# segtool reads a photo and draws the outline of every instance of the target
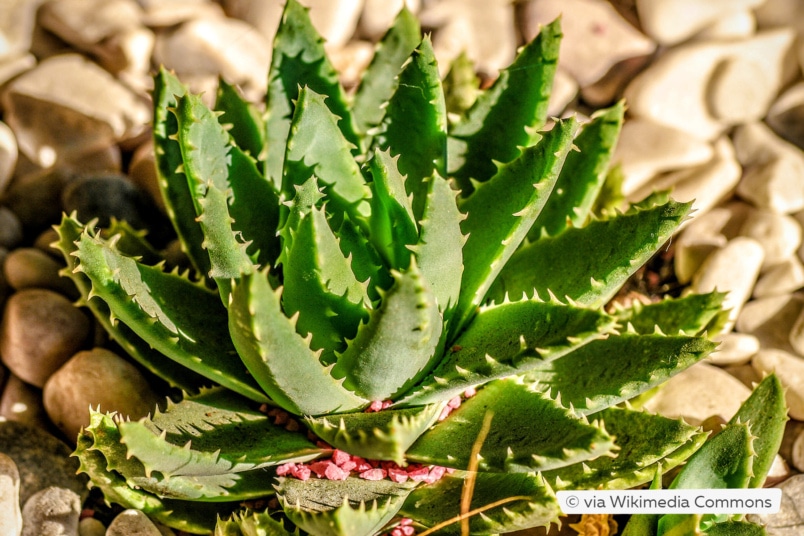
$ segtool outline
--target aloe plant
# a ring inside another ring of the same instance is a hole
[[[661,247],[687,215],[691,205],[655,197],[619,212],[611,209],[609,161],[623,118],[623,103],[600,112],[582,126],[575,118],[547,121],[547,107],[561,35],[558,21],[546,26],[490,87],[447,114],[445,94],[429,39],[421,39],[417,21],[404,9],[380,44],[356,94],[345,94],[303,7],[288,0],[275,40],[264,115],[223,81],[212,109],[164,69],[155,76],[153,133],[161,189],[168,212],[192,268],[170,270],[157,260],[145,237],[122,225],[102,233],[68,215],[59,226],[59,245],[87,305],[131,357],[184,392],[180,398],[136,423],[96,411],[76,442],[81,466],[108,500],[139,509],[166,524],[194,533],[356,535],[438,530],[440,534],[493,534],[551,524],[560,514],[554,491],[572,488],[629,488],[684,462],[702,443],[705,434],[684,422],[642,412],[623,404],[697,362],[715,347],[703,334],[722,319],[720,293],[603,310],[628,278]]]

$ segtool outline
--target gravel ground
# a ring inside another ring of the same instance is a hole
[[[419,15],[443,68],[462,51],[474,60],[484,84],[512,60],[517,47],[561,13],[565,36],[550,114],[586,116],[625,97],[629,113],[615,157],[623,170],[625,194],[635,200],[656,189],[673,189],[676,200],[694,200],[695,213],[669,247],[634,281],[624,299],[648,299],[690,291],[728,290],[731,315],[719,352],[675,378],[647,405],[650,410],[705,425],[728,420],[763,373],[775,370],[786,387],[791,421],[769,484],[783,486],[792,506],[804,496],[804,391],[804,247],[802,241],[804,209],[804,3],[797,0],[547,0],[409,0],[406,4]],[[220,74],[257,102],[264,91],[272,37],[282,9],[279,0],[4,0],[0,6],[0,298],[3,310],[0,331],[0,418],[0,492],[0,533],[18,521],[7,505],[20,501],[27,527],[41,526],[45,504],[62,506],[67,534],[127,534],[151,523],[135,514],[115,517],[117,510],[82,511],[82,505],[95,505],[67,455],[91,405],[137,417],[147,413],[164,392],[162,385],[130,363],[83,309],[75,307],[76,289],[58,273],[63,261],[49,246],[62,211],[76,210],[82,218],[115,216],[145,229],[158,246],[174,252],[170,229],[158,199],[149,134],[151,72],[161,63],[176,71],[180,78],[211,99]],[[347,87],[352,87],[403,0],[308,0],[313,18]],[[769,535],[804,533],[804,518],[792,507],[766,519]]]

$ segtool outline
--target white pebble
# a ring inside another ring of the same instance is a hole
[[[804,287],[804,266],[798,256],[793,256],[768,270],[761,275],[754,288],[753,295],[756,298],[761,298],[792,293]]]
[[[114,519],[107,529],[106,536],[162,536],[159,530],[143,512],[136,510],[130,509],[122,512]]]
[[[794,256],[802,241],[802,228],[795,219],[787,215],[766,211],[757,210],[749,214],[741,229],[740,234],[746,237],[754,239],[762,245],[765,254],[762,269],[766,270]]]
[[[754,8],[762,4],[764,0],[708,0],[704,1],[696,0],[637,0],[636,4],[641,24],[646,33],[664,45],[679,43],[723,19],[727,19],[735,14]]]
[[[734,332],[731,332],[715,338],[720,344],[715,352],[711,353],[705,360],[705,361],[715,365],[723,366],[728,365],[740,365],[749,362],[754,354],[760,350],[759,340],[753,335]]]
[[[0,534],[12,536],[17,536],[21,533],[22,527],[22,518],[19,503],[20,477],[16,463],[8,456],[0,452]]]
[[[800,294],[784,295],[752,300],[744,306],[736,322],[736,330],[742,333],[750,333],[758,338],[763,348],[777,348],[792,352],[795,351],[789,341],[789,336],[792,328],[804,307],[804,296]]]
[[[775,372],[785,389],[785,396],[791,418],[798,420],[804,420],[804,359],[791,353],[776,349],[763,349],[752,358],[752,366],[761,374]]]

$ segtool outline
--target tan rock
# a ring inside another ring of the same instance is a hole
[[[766,270],[794,256],[802,241],[802,228],[796,220],[790,216],[769,211],[755,210],[750,213],[743,224],[740,233],[743,236],[755,239],[762,245],[765,255],[762,269]]]
[[[762,4],[764,0],[708,0],[704,2],[693,0],[637,0],[636,4],[642,25],[645,32],[663,45],[676,44],[690,37],[723,19],[744,11],[752,9]]]
[[[303,4],[310,8],[310,17],[314,26],[326,41],[326,46],[330,49],[339,48],[345,45],[354,35],[364,4],[364,0],[303,0]]]
[[[804,306],[804,294],[796,293],[752,300],[743,307],[736,324],[736,330],[742,333],[750,333],[758,338],[763,348],[776,348],[792,353],[796,353],[790,342],[790,333]]]
[[[379,40],[385,33],[392,24],[394,19],[404,5],[414,14],[419,12],[422,6],[422,0],[365,0],[365,4],[363,10],[359,23],[359,32],[363,36],[374,41]]]
[[[564,37],[561,44],[559,64],[583,87],[598,81],[616,63],[629,58],[644,56],[652,53],[656,47],[653,41],[638,31],[619,14],[608,1],[600,0],[536,0],[523,3],[524,32],[527,39],[532,39],[538,32],[539,25],[550,23],[558,17],[562,17],[562,30]]]
[[[804,148],[804,82],[800,82],[786,89],[773,104],[769,110],[765,121],[777,135],[800,148]]]
[[[137,510],[130,509],[122,512],[116,517],[109,526],[105,536],[129,536],[135,534],[138,536],[161,536],[161,533],[145,514]]]
[[[221,2],[227,16],[241,20],[250,24],[256,28],[269,42],[273,42],[273,40],[280,22],[283,9],[283,4],[279,2],[267,2],[263,0],[224,0]]]
[[[22,519],[19,501],[20,481],[20,476],[17,466],[13,460],[4,453],[0,452],[0,534],[12,536],[20,536],[22,529]]]
[[[790,417],[797,420],[804,420],[804,360],[800,357],[782,350],[772,349],[763,349],[752,358],[752,366],[761,374],[775,372],[785,389],[785,396]]]
[[[749,38],[755,34],[757,29],[757,23],[756,18],[753,12],[749,10],[735,11],[729,15],[720,18],[716,20],[694,36],[693,39],[699,41],[718,40],[732,40]]]
[[[720,336],[715,339],[719,344],[717,350],[705,358],[706,362],[719,366],[740,365],[747,363],[751,360],[752,356],[760,350],[759,340],[752,335],[734,332],[731,332]]]
[[[205,0],[137,0],[143,10],[143,22],[150,27],[170,27],[193,19],[202,17],[219,16],[223,14],[223,10],[218,3]]]
[[[16,135],[20,150],[34,162],[44,168],[50,167],[70,153],[84,153],[105,148],[118,142],[138,136],[143,133],[152,113],[147,105],[105,71],[77,54],[67,54],[49,58],[13,81],[3,94],[3,106],[6,111],[5,119]]]
[[[36,248],[19,248],[9,253],[3,267],[6,280],[12,288],[19,290],[30,288],[43,288],[53,290],[60,293],[73,300],[77,299],[79,295],[75,286],[69,278],[60,276],[60,271],[64,265],[58,262],[51,256]]]
[[[690,288],[693,293],[705,293],[714,291],[727,292],[722,306],[729,311],[728,321],[723,330],[724,334],[731,330],[743,306],[750,296],[764,258],[764,252],[762,246],[755,240],[749,238],[739,237],[728,242],[726,246],[712,253],[693,277]]]
[[[81,501],[79,495],[71,490],[54,486],[50,486],[37,492],[26,501],[22,510],[23,522],[23,529],[22,536],[41,536],[45,535],[78,536],[78,524],[81,511]]]
[[[39,289],[26,289],[15,293],[8,299],[0,328],[0,356],[7,367],[21,379],[37,387],[42,387],[50,376],[54,372],[84,345],[90,333],[91,324],[87,316],[74,306],[71,301],[59,294],[49,290]]]
[[[111,351],[101,348],[95,348],[88,351],[82,351],[77,353],[49,378],[43,389],[44,406],[50,418],[65,434],[68,438],[75,438],[82,427],[89,425],[89,406],[107,412],[117,412],[132,419],[137,419],[145,416],[152,412],[160,400],[147,381],[137,368]],[[109,385],[114,385],[114,389],[109,389]]]
[[[718,416],[726,420],[730,419],[739,408],[741,403],[750,395],[751,391],[737,379],[721,369],[704,363],[699,363],[675,376],[665,383],[655,396],[646,402],[644,406],[648,411],[655,412],[670,418],[683,418],[691,424],[698,425],[711,416]]]
[[[804,287],[804,266],[801,261],[797,256],[793,256],[769,269],[761,275],[754,288],[753,295],[754,298],[762,298],[792,293]]]
[[[696,137],[711,140],[723,133],[727,127],[735,122],[757,119],[757,114],[764,115],[788,77],[787,53],[791,48],[795,35],[790,29],[760,32],[752,38],[738,41],[713,41],[687,44],[670,49],[659,57],[651,66],[636,77],[624,91],[630,112],[635,116],[687,132]],[[721,121],[711,107],[713,99],[708,98],[713,89],[719,94],[728,98],[728,102],[717,104],[718,108],[730,107],[728,121]],[[735,69],[739,72],[747,65],[757,77],[747,86],[740,82],[745,77],[733,75]],[[745,110],[738,110],[738,104],[746,100],[746,92],[758,101]],[[725,70],[720,66],[728,61],[732,67]]]
[[[0,4],[0,59],[5,59],[27,53],[31,46],[36,20],[36,13],[43,0],[3,0]]]
[[[6,420],[19,422],[45,429],[49,426],[49,421],[42,402],[42,391],[24,382],[14,375],[10,374],[0,396],[0,417]]]
[[[0,194],[4,191],[7,185],[10,181],[13,174],[17,159],[18,149],[15,135],[8,125],[0,121]]]
[[[49,0],[42,5],[39,12],[39,23],[45,28],[76,48],[91,53],[103,48],[104,41],[116,35],[132,30],[140,25],[143,15],[141,8],[135,0]]]

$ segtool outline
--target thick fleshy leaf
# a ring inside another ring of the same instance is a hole
[[[202,385],[210,383],[210,381],[159,352],[125,325],[119,322],[114,322],[109,306],[104,301],[97,299],[82,299],[82,303],[90,309],[98,321],[118,344],[143,367],[165,380],[171,385],[192,393],[196,392]],[[78,258],[74,255],[84,227],[73,217],[63,215],[61,224],[56,228],[59,235],[58,247],[62,253],[68,268],[62,273],[71,278],[83,297],[89,296],[92,290],[92,281],[80,271],[75,271],[79,263]]]
[[[716,344],[701,338],[681,336],[641,335],[627,333],[619,336],[611,336],[604,340],[594,341],[559,359],[538,365],[524,376],[525,381],[535,383],[534,388],[555,394],[560,394],[562,402],[569,405],[579,414],[588,415],[634,397],[666,381],[671,377],[696,363],[715,349]]]
[[[341,481],[318,479],[311,479],[303,482],[292,478],[282,478],[277,489],[277,494],[288,518],[304,530],[317,536],[374,536],[394,517],[415,485],[413,482],[395,483],[388,480],[370,481],[351,477]]]
[[[80,471],[89,475],[93,486],[99,488],[107,501],[138,509],[152,518],[168,526],[194,534],[208,534],[214,526],[217,516],[228,516],[238,507],[238,503],[220,504],[213,505],[194,501],[185,501],[162,498],[143,490],[130,487],[122,476],[116,472],[107,468],[107,461],[101,452],[95,448],[92,434],[85,431],[79,435],[75,454],[80,460]]]
[[[381,305],[371,312],[368,323],[361,325],[355,338],[339,356],[333,371],[335,377],[344,379],[344,386],[363,398],[374,401],[391,399],[408,389],[431,370],[437,357],[435,352],[442,330],[441,319],[432,292],[414,262],[413,263],[408,271],[394,273],[395,283],[382,297]]]
[[[298,528],[292,531],[286,527],[282,521],[272,518],[268,512],[257,512],[249,511],[247,512],[237,513],[228,519],[219,519],[215,527],[214,536],[301,536]]]
[[[480,93],[480,81],[476,72],[475,65],[465,52],[461,52],[452,62],[442,84],[444,89],[446,109],[448,113],[460,121],[468,110],[472,107]]]
[[[574,351],[593,340],[611,333],[614,327],[614,319],[602,312],[533,299],[490,306],[481,308],[468,328],[456,341],[435,371],[399,403],[413,405],[446,401],[460,394],[468,388],[484,384],[492,380],[525,373],[543,364]]]
[[[511,379],[491,382],[466,401],[446,419],[425,433],[408,451],[408,460],[466,470],[475,462],[479,471],[512,472],[545,471],[592,459],[610,452],[613,446],[612,438],[601,425],[591,424],[577,417],[555,401],[515,380]],[[471,459],[487,414],[491,421],[476,460]],[[522,426],[526,422],[539,423],[539,426]]]
[[[542,473],[546,480],[554,489],[626,489],[638,486],[653,479],[659,467],[665,472],[680,464],[702,444],[707,436],[685,422],[643,412],[617,408],[609,408],[596,415],[605,425],[606,431],[614,438],[617,449],[614,457],[604,456],[579,464],[572,465]]]
[[[550,236],[554,236],[570,226],[575,227],[582,227],[589,218],[593,205],[599,194],[606,177],[611,156],[623,122],[624,104],[622,101],[611,108],[593,114],[591,122],[585,124],[573,143],[578,149],[569,153],[551,196],[528,235],[531,241],[537,240],[544,231]]]
[[[411,253],[409,247],[417,243],[419,232],[410,199],[405,190],[405,179],[398,169],[398,158],[392,158],[388,151],[377,150],[369,163],[369,169],[373,179],[371,204],[372,208],[372,216],[370,222],[370,237],[372,242],[383,257],[387,266],[397,270],[406,269],[409,265]]]
[[[158,181],[167,212],[185,251],[196,270],[205,276],[210,270],[209,256],[202,246],[204,238],[201,228],[195,220],[196,216],[195,204],[182,168],[183,161],[180,147],[176,136],[178,132],[178,123],[174,111],[178,99],[187,93],[187,88],[172,74],[162,67],[155,77],[153,98],[154,104],[153,137]]]
[[[474,490],[469,507],[469,533],[473,535],[489,535],[549,525],[557,521],[561,512],[553,492],[540,476],[532,474],[506,474],[476,473],[475,477]],[[403,515],[427,527],[444,526],[436,533],[440,535],[461,535],[460,508],[467,473],[457,472],[443,478],[434,484],[420,487],[410,494],[401,511]]]
[[[367,459],[391,460],[402,466],[406,451],[415,440],[435,422],[439,415],[442,405],[433,405],[401,409],[386,409],[380,412],[362,413],[346,413],[316,418],[308,418],[304,421],[315,434],[333,447]]]
[[[446,323],[450,319],[452,311],[459,301],[463,267],[462,248],[466,241],[459,225],[465,216],[456,207],[456,192],[452,190],[448,182],[440,177],[434,176],[428,180],[428,195],[425,202],[418,243],[414,248],[418,264],[423,275],[430,285]]]
[[[356,335],[359,324],[368,318],[368,309],[370,302],[365,285],[359,282],[352,271],[349,260],[343,256],[336,237],[330,228],[322,209],[313,208],[297,225],[292,245],[283,262],[284,270],[284,290],[281,303],[287,316],[299,315],[296,328],[302,336],[312,335],[311,349],[343,350],[346,338],[351,339]]]
[[[474,192],[459,208],[468,215],[461,225],[462,231],[468,238],[463,249],[464,273],[461,288],[461,298],[457,306],[456,320],[451,334],[456,334],[468,321],[485,298],[486,293],[527,234],[546,202],[552,191],[572,142],[577,123],[574,119],[559,121],[536,145],[527,148],[511,163],[500,166],[496,174]],[[532,288],[526,294],[532,295]]]
[[[747,423],[730,423],[711,438],[692,456],[670,486],[671,489],[708,489],[745,488],[750,481],[754,454],[752,446],[753,436]]]
[[[337,124],[344,137],[357,148],[359,142],[344,91],[339,82],[338,75],[326,56],[323,40],[312,25],[306,9],[296,0],[287,0],[274,41],[270,69],[268,77],[268,91],[266,97],[266,139],[267,145],[266,174],[273,179],[277,188],[281,187],[282,174],[286,143],[300,87],[308,87],[317,93],[328,97],[327,106],[339,119]]]
[[[663,333],[670,335],[682,334],[691,336],[700,335],[717,316],[721,311],[725,293],[714,292],[706,294],[690,294],[684,297],[675,299],[667,298],[659,302],[645,305],[638,301],[628,308],[622,308],[614,314],[623,325],[630,323],[634,330],[640,334],[653,334],[657,328]]]
[[[115,319],[123,323],[156,350],[180,364],[253,400],[264,402],[268,399],[237,357],[226,330],[226,312],[216,295],[203,286],[174,273],[163,273],[159,267],[146,266],[118,253],[113,246],[85,232],[77,242],[74,254],[79,262],[76,268],[92,282],[89,301],[96,297],[104,302]]]
[[[337,124],[337,118],[324,102],[326,97],[305,86],[299,92],[289,132],[282,176],[282,192],[286,199],[291,199],[295,193],[294,186],[305,183],[313,174],[317,177],[319,186],[323,188],[332,207],[337,213],[347,213],[354,220],[367,215],[370,211],[368,201],[370,193],[359,167],[350,151],[350,144],[340,131]]]
[[[379,124],[384,114],[383,105],[391,98],[398,83],[397,76],[402,66],[421,41],[421,33],[418,19],[405,5],[397,15],[392,25],[379,42],[372,60],[363,75],[354,96],[353,115],[359,132],[366,133]]]
[[[222,113],[218,120],[227,130],[238,147],[245,153],[259,161],[264,159],[265,143],[265,126],[264,121],[257,109],[241,95],[237,88],[220,78],[218,84],[214,109]]]
[[[253,377],[275,402],[291,413],[299,415],[318,415],[359,409],[368,403],[347,390],[331,376],[329,367],[324,367],[319,360],[321,351],[315,352],[309,348],[309,336],[305,339],[298,334],[293,321],[284,316],[280,306],[280,290],[272,289],[265,273],[256,273],[245,277],[232,289],[232,302],[229,308],[229,329],[234,346]]]
[[[781,445],[786,423],[788,419],[784,390],[779,379],[774,373],[765,377],[755,388],[751,396],[743,403],[738,411],[732,418],[730,423],[744,422],[749,424],[752,433],[755,437],[752,447],[755,453],[752,465],[752,474],[747,487],[762,487],[776,455]]]
[[[397,164],[400,173],[406,177],[405,185],[407,193],[413,196],[413,212],[417,219],[421,218],[427,191],[427,181],[435,174],[446,177],[447,123],[443,92],[436,62],[430,39],[426,36],[419,46],[413,53],[398,76],[397,87],[385,110],[385,114],[374,140],[376,147],[382,150],[390,150],[391,155],[398,158]]]
[[[497,171],[496,162],[510,162],[519,156],[521,147],[530,146],[535,141],[534,133],[545,124],[550,93],[556,68],[561,37],[560,22],[557,20],[543,27],[539,35],[522,49],[513,64],[502,71],[492,87],[482,93],[461,123],[455,126],[450,133],[449,160],[449,176],[456,178],[464,194],[468,195],[473,189],[470,179],[483,182],[491,178]]]
[[[628,278],[651,257],[672,234],[686,217],[691,204],[671,202],[664,205],[617,215],[611,219],[594,221],[582,228],[570,228],[555,237],[545,237],[524,247],[515,253],[503,269],[489,293],[491,299],[501,302],[506,294],[513,296],[551,291],[560,297],[568,296],[578,303],[598,308],[610,300]]]
[[[764,527],[757,524],[744,521],[729,520],[721,523],[715,523],[712,527],[705,531],[705,535],[710,536],[766,536],[766,531]]]

